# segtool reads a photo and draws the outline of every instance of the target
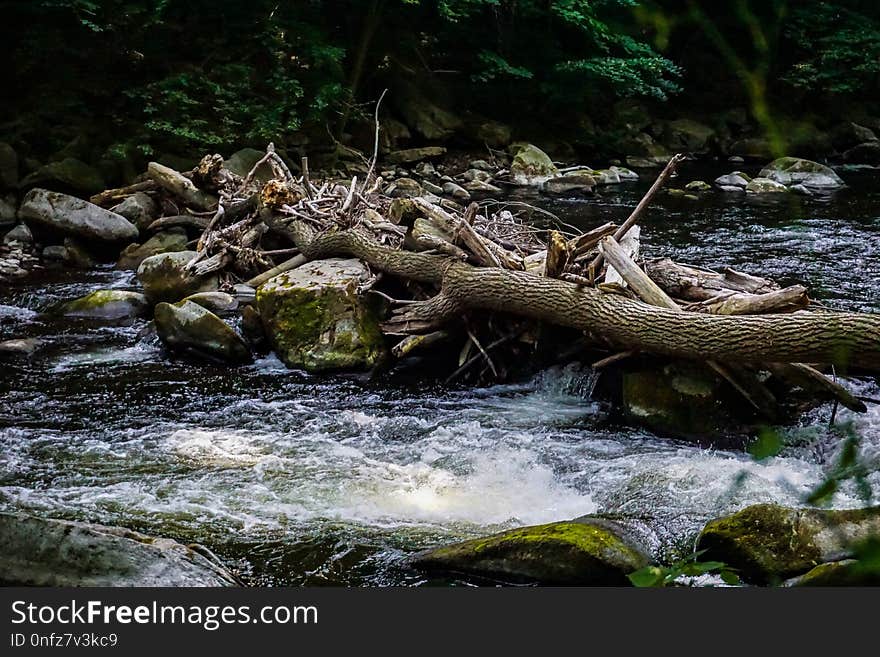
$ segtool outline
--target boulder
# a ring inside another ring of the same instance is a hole
[[[784,184],[768,178],[756,177],[750,181],[746,187],[745,192],[752,194],[787,193],[788,189]]]
[[[198,292],[215,290],[218,286],[218,280],[216,275],[201,277],[194,277],[186,271],[185,267],[197,254],[192,251],[180,251],[159,254],[147,257],[142,261],[137,270],[137,277],[144,288],[144,292],[151,303],[157,303],[162,301],[175,302],[185,297]]]
[[[91,195],[104,190],[106,186],[104,179],[99,171],[82,161],[71,157],[67,157],[59,161],[48,163],[27,176],[20,183],[20,187],[25,188],[38,186]]]
[[[329,259],[311,262],[270,279],[257,290],[257,306],[268,340],[281,360],[289,366],[314,372],[332,370],[364,370],[372,367],[385,358],[387,349],[379,325],[378,313],[371,299],[360,292],[372,283],[372,277],[364,264],[355,259]]]
[[[880,568],[867,566],[856,559],[846,559],[827,563],[816,566],[803,575],[787,580],[785,586],[794,587],[865,586],[880,587]]]
[[[158,232],[142,244],[134,243],[126,247],[121,253],[116,265],[117,269],[137,270],[143,261],[152,256],[164,253],[186,251],[188,240],[185,230],[172,230]]]
[[[142,192],[138,192],[126,198],[112,209],[117,214],[124,217],[137,227],[141,231],[146,231],[152,222],[160,216],[161,212],[160,206],[152,197]]]
[[[252,359],[250,350],[244,341],[232,328],[216,315],[193,301],[185,300],[174,304],[163,302],[156,305],[154,313],[156,331],[163,343],[173,351],[180,352],[210,361],[234,364],[249,363]]]
[[[842,152],[866,142],[876,141],[877,137],[873,130],[864,126],[849,121],[836,126],[832,133],[832,143],[834,148]]]
[[[224,161],[223,167],[243,178],[247,176],[255,165],[267,154],[265,152],[252,148],[244,148],[237,151]],[[254,179],[264,183],[275,178],[270,165],[265,162],[257,169]]]
[[[532,144],[526,144],[517,150],[510,167],[510,177],[516,184],[537,186],[558,174],[558,169],[546,153]]]
[[[238,584],[235,577],[219,563],[218,559],[202,546],[186,546],[171,539],[150,536],[122,528],[52,519],[44,519],[17,513],[0,513],[0,551],[4,556],[0,561],[0,582],[7,586],[95,587],[99,586],[154,587],[231,586]]]
[[[8,143],[0,142],[0,190],[14,189],[18,186],[19,176],[19,161],[17,153]]]
[[[754,419],[754,409],[745,406],[740,396],[718,375],[705,364],[685,361],[672,361],[661,366],[650,361],[644,365],[635,365],[625,368],[622,375],[622,409],[626,419],[661,434],[683,439],[702,440],[723,436],[742,429],[743,424]]]
[[[110,289],[112,290],[99,290],[74,300],[64,303],[57,309],[63,316],[107,320],[130,319],[145,316],[149,310],[149,303],[144,295],[136,292]]]
[[[685,185],[685,190],[693,192],[704,192],[712,190],[712,186],[708,183],[704,181],[700,180],[695,180],[690,182]]]
[[[880,141],[869,141],[856,146],[846,151],[843,155],[845,161],[851,163],[876,165],[880,165]]]
[[[399,106],[400,112],[408,126],[427,140],[441,141],[449,138],[462,127],[462,122],[456,115],[438,106],[417,93],[409,93],[403,98]]]
[[[788,186],[796,184],[802,184],[809,189],[824,190],[832,190],[844,186],[843,180],[830,168],[814,161],[792,157],[783,157],[773,161],[763,168],[758,175],[759,178],[766,178]]]
[[[715,179],[714,184],[723,191],[728,192],[743,192],[746,188],[752,179],[749,175],[739,171],[735,171],[729,174],[723,175]]]
[[[394,198],[411,198],[421,196],[423,192],[422,188],[416,180],[408,177],[402,177],[395,180],[386,188],[386,194]]]
[[[880,532],[880,507],[847,510],[797,509],[771,504],[761,504],[748,507],[732,515],[709,522],[700,534],[696,550],[705,550],[702,559],[722,561],[736,570],[744,581],[756,584],[775,584],[807,572],[820,564],[845,559],[852,556],[855,547],[862,541]]]
[[[446,148],[441,146],[430,146],[428,147],[414,148],[395,151],[388,154],[385,159],[388,163],[395,164],[408,164],[434,158],[440,157],[446,153]]]
[[[120,215],[78,198],[40,188],[36,188],[27,193],[22,202],[19,212],[19,217],[25,220],[36,222],[48,228],[57,230],[62,233],[73,235],[88,239],[109,242],[132,241],[138,237],[138,228]]]
[[[470,200],[471,196],[469,192],[455,182],[445,182],[442,187],[442,192],[457,201],[462,202],[466,202]]]
[[[580,196],[592,194],[596,183],[595,177],[587,173],[580,173],[576,172],[547,180],[542,186],[542,191],[548,194],[556,196]]]
[[[664,127],[663,136],[663,144],[675,152],[683,151],[695,153],[703,153],[709,150],[710,144],[715,136],[715,132],[711,127],[691,119],[679,119],[668,122]]]
[[[234,296],[225,292],[217,291],[210,291],[208,292],[200,292],[186,297],[183,301],[191,301],[216,314],[221,314],[233,312],[239,307],[239,300]]]
[[[644,548],[631,539],[620,525],[602,518],[586,516],[575,520],[519,528],[482,538],[433,549],[416,555],[410,562],[414,567],[429,572],[443,574],[458,574],[507,583],[537,583],[551,585],[593,585],[626,586],[630,585],[627,575],[648,565],[651,560]]]
[[[26,224],[18,224],[4,235],[3,240],[3,244],[6,245],[17,243],[29,249],[34,243],[34,239],[31,231]]]

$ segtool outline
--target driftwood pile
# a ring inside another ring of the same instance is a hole
[[[776,402],[765,381],[770,375],[820,392],[859,412],[865,405],[821,370],[835,366],[837,373],[880,370],[880,316],[829,311],[811,302],[802,286],[780,287],[773,281],[730,270],[718,273],[681,265],[664,258],[638,264],[638,219],[682,159],[674,156],[624,224],[607,223],[584,233],[536,226],[522,218],[522,204],[472,203],[466,207],[439,198],[388,198],[382,178],[373,174],[374,159],[364,180],[336,181],[311,179],[306,158],[295,176],[271,145],[264,156],[243,179],[225,169],[220,155],[206,156],[192,172],[182,173],[151,162],[145,180],[129,187],[100,193],[90,200],[108,208],[138,190],[159,197],[168,216],[154,221],[151,230],[182,224],[199,231],[196,257],[187,265],[195,276],[219,271],[228,286],[241,282],[256,288],[271,277],[312,260],[333,257],[358,257],[380,275],[373,291],[390,301],[390,310],[382,326],[398,358],[458,339],[463,346],[452,378],[501,378],[535,345],[546,326],[574,328],[583,338],[571,344],[555,345],[556,351],[570,356],[589,347],[597,353],[596,369],[641,353],[705,361],[757,409],[770,410]],[[256,172],[268,165],[273,179],[260,179]]]

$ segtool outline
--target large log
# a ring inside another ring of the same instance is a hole
[[[521,316],[582,330],[592,341],[620,350],[636,349],[644,352],[703,360],[742,362],[794,362],[833,363],[841,367],[880,370],[880,315],[842,312],[799,312],[782,315],[737,316],[679,312],[660,308],[616,294],[526,272],[487,267],[476,267],[441,256],[423,253],[411,253],[384,246],[357,229],[315,235],[313,228],[298,220],[290,225],[290,234],[300,251],[309,259],[347,255],[361,258],[376,270],[407,279],[441,285],[441,293],[426,301],[410,304],[388,323],[391,329],[407,334],[408,322],[426,332],[458,318],[466,310],[487,310]]]

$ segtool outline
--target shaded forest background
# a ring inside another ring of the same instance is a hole
[[[143,162],[161,155],[183,159],[209,151],[228,153],[245,145],[262,148],[271,140],[282,150],[322,153],[331,162],[348,146],[371,151],[375,100],[388,88],[382,107],[385,148],[441,143],[466,147],[500,147],[512,139],[536,140],[553,150],[589,159],[651,152],[663,122],[686,117],[710,126],[719,140],[753,139],[777,155],[796,146],[810,155],[823,152],[836,124],[848,120],[871,126],[880,98],[880,4],[872,1],[676,0],[274,0],[43,0],[4,3],[2,38],[9,57],[3,72],[6,99],[0,108],[3,141],[11,142],[30,170],[43,162],[71,156],[100,167],[108,181],[143,170]]]

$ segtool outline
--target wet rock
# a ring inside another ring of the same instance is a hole
[[[485,160],[480,159],[471,161],[468,165],[469,169],[475,169],[480,171],[492,173],[497,168],[493,166]]]
[[[548,194],[558,196],[584,196],[591,195],[596,184],[596,180],[592,175],[585,173],[579,173],[575,172],[547,180],[542,186],[542,190]]]
[[[694,180],[685,185],[685,190],[696,192],[704,192],[712,190],[712,186],[708,183],[704,181],[700,180]]]
[[[88,269],[94,267],[96,263],[88,248],[75,239],[67,237],[64,241],[64,246],[67,251],[66,265],[82,269]]]
[[[752,179],[749,175],[739,171],[734,171],[732,173],[720,176],[713,183],[723,191],[730,192],[745,191],[748,184]]]
[[[421,184],[422,187],[425,192],[438,196],[443,194],[444,192],[442,187],[428,180],[423,180]]]
[[[503,190],[499,187],[490,183],[475,180],[473,181],[467,182],[462,185],[464,188],[470,192],[494,193],[498,193]]]
[[[136,292],[121,290],[98,290],[87,295],[63,304],[58,308],[58,312],[64,316],[105,320],[114,320],[129,319],[146,316],[149,311],[149,304],[145,295]]]
[[[613,172],[617,174],[619,180],[624,181],[634,181],[639,179],[639,175],[635,172],[625,167],[614,165],[615,166],[610,166],[608,170]]]
[[[241,329],[243,334],[248,341],[257,348],[261,348],[266,341],[266,336],[263,325],[262,319],[258,311],[252,305],[247,305],[242,308],[241,315]]]
[[[603,585],[626,586],[630,584],[626,575],[650,564],[650,559],[645,550],[630,538],[621,526],[611,521],[596,517],[586,516],[575,520],[514,529],[487,537],[429,550],[415,556],[411,562],[414,567],[433,573],[458,574],[507,583],[536,583],[552,585]]]
[[[42,340],[35,338],[25,338],[21,339],[13,339],[0,342],[0,358],[12,358],[17,357],[30,356],[43,344]]]
[[[3,244],[9,245],[15,243],[17,243],[28,248],[33,245],[34,239],[31,231],[26,224],[19,224],[5,234],[3,238]]]
[[[138,229],[124,217],[78,198],[40,188],[30,190],[23,200],[19,212],[20,218],[37,223],[60,232],[98,241],[114,242],[131,241],[138,237]]]
[[[256,290],[249,285],[240,283],[233,286],[233,295],[240,303],[247,304],[255,302],[256,294]]]
[[[418,175],[424,178],[427,177],[435,177],[439,175],[433,164],[429,162],[421,162],[414,167],[414,172]]]
[[[69,258],[68,249],[62,245],[50,245],[42,249],[41,257],[44,262],[50,264],[59,265],[66,262]]]
[[[233,312],[238,308],[239,303],[235,296],[225,292],[215,291],[202,292],[191,295],[185,298],[184,301],[191,301],[216,314],[221,314]]]
[[[634,168],[641,169],[662,167],[666,165],[671,157],[671,155],[661,155],[657,156],[627,156],[626,160],[629,165]]]
[[[8,586],[172,586],[233,586],[237,583],[233,575],[222,566],[214,555],[201,546],[186,546],[171,539],[149,536],[123,528],[51,519],[43,519],[16,513],[0,513],[0,551],[5,556],[0,561],[0,582]]]
[[[748,507],[732,515],[709,522],[700,535],[697,545],[697,550],[706,550],[702,559],[722,561],[737,570],[744,581],[756,584],[774,584],[809,571],[817,565],[852,557],[855,545],[880,531],[880,507],[848,510],[797,509],[771,504],[761,504]]]
[[[610,169],[592,170],[583,173],[587,173],[593,177],[596,185],[602,186],[618,184],[622,181],[618,172],[609,168]]]
[[[880,587],[880,570],[876,567],[869,567],[855,559],[845,559],[840,561],[836,561],[818,565],[803,575],[786,581],[785,586],[793,587],[864,586]]]
[[[854,163],[876,165],[880,165],[880,141],[872,141],[863,143],[848,150],[843,155],[845,162]]]
[[[151,303],[157,303],[162,301],[175,302],[185,297],[198,292],[215,290],[218,286],[218,280],[216,275],[201,277],[194,277],[186,271],[186,266],[197,254],[192,251],[181,251],[158,254],[145,258],[138,267],[137,276],[144,288],[144,292]]]
[[[228,159],[224,160],[224,168],[242,177],[246,177],[252,169],[267,153],[253,148],[244,148],[232,154]],[[254,177],[255,180],[265,183],[274,178],[271,166],[267,163],[263,163],[257,170]]]
[[[624,370],[622,377],[622,408],[626,419],[658,433],[678,438],[701,440],[724,436],[728,433],[741,429],[743,424],[755,417],[751,407],[744,409],[742,400],[716,373],[703,364],[683,361],[675,361],[661,366],[650,363],[643,366],[635,365]]]
[[[460,202],[466,202],[470,200],[471,196],[469,192],[455,182],[447,182],[443,184],[442,189],[443,193]]]
[[[124,217],[137,227],[141,231],[146,231],[152,222],[160,216],[161,210],[158,204],[152,197],[142,192],[138,192],[126,198],[111,210]]]
[[[423,192],[421,185],[414,179],[407,177],[401,177],[392,182],[386,189],[386,194],[394,198],[411,198],[421,196]]]
[[[388,163],[395,164],[407,164],[429,159],[440,157],[446,153],[446,147],[434,146],[432,147],[427,147],[407,149],[393,152],[388,154],[385,159]]]
[[[746,192],[752,194],[761,194],[784,193],[788,193],[788,188],[783,184],[768,178],[757,177],[751,180],[746,187]]]
[[[117,269],[137,270],[145,259],[158,254],[185,251],[187,247],[188,239],[184,230],[177,230],[173,230],[158,232],[142,244],[134,243],[126,247],[121,253],[116,265]]]
[[[386,347],[379,325],[378,314],[372,299],[359,292],[373,282],[368,269],[357,259],[327,259],[308,263],[299,268],[272,278],[257,290],[257,307],[270,343],[281,360],[291,367],[313,371],[369,369],[386,357]]]
[[[744,158],[740,156],[734,155],[731,156],[726,159],[730,163],[740,164],[745,162]]]
[[[67,157],[59,161],[48,163],[24,178],[20,183],[21,188],[40,187],[70,191],[87,195],[91,195],[104,190],[106,186],[105,181],[99,171],[82,161],[71,157]]]
[[[532,144],[526,144],[517,150],[510,167],[510,177],[516,184],[537,186],[558,174],[558,169],[546,153]]]
[[[492,179],[492,175],[487,171],[475,168],[470,168],[462,173],[460,177],[462,181],[469,182],[477,180],[479,181],[486,182]]]
[[[235,364],[249,363],[252,359],[250,350],[240,336],[218,316],[193,301],[184,300],[174,304],[162,302],[155,307],[154,316],[157,333],[164,344],[172,350],[216,362]]]
[[[19,161],[17,153],[8,143],[0,142],[0,189],[14,189],[18,186],[19,176]]]
[[[784,157],[775,160],[763,168],[758,175],[759,178],[766,178],[787,186],[795,184],[802,184],[809,189],[824,190],[832,190],[844,186],[844,182],[831,168],[816,162],[800,158]]]

